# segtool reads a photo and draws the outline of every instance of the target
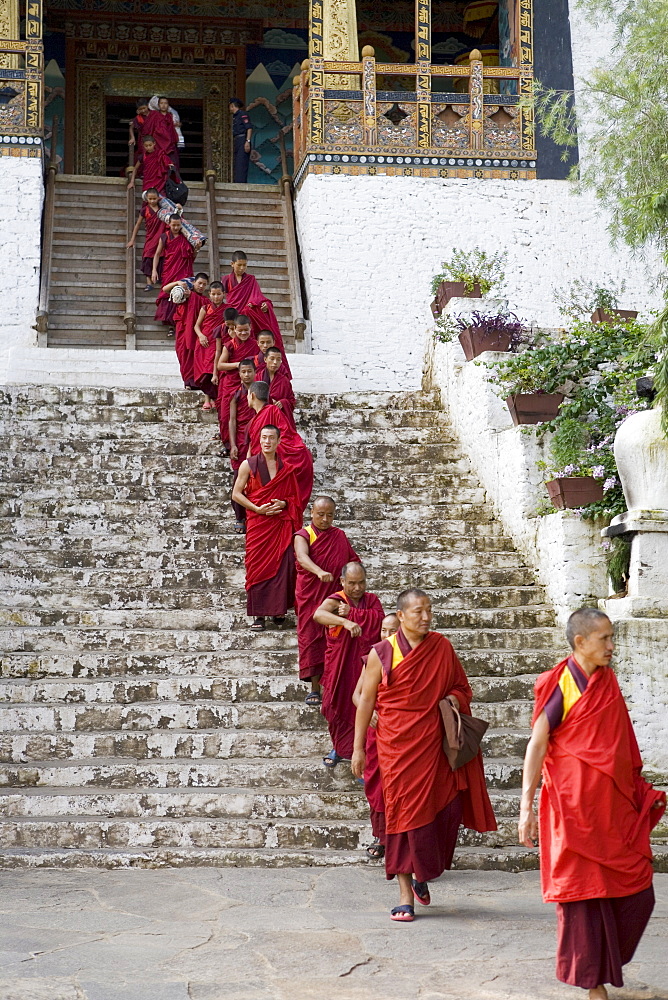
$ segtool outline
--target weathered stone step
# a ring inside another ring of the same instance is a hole
[[[64,821],[49,817],[0,821],[0,852],[10,848],[74,849],[81,850],[155,848],[254,849],[305,850],[360,851],[369,840],[368,820],[347,818],[323,820],[317,818],[273,819],[233,819],[183,818],[153,819],[147,816],[133,819],[81,816]]]
[[[244,617],[244,626],[231,631],[195,630],[150,627],[134,628],[122,625],[126,613],[122,610],[117,612],[90,612],[91,628],[82,628],[75,623],[59,628],[36,628],[21,626],[4,629],[2,636],[4,649],[10,652],[22,651],[47,653],[66,652],[79,654],[93,650],[100,653],[125,652],[135,655],[145,652],[170,652],[183,654],[249,647],[254,650],[296,648],[296,634],[294,629],[268,630],[263,634],[251,632]],[[559,630],[546,628],[515,630],[486,628],[482,629],[450,629],[445,632],[456,650],[476,649],[481,652],[501,650],[548,651],[552,654],[563,646],[563,638]],[[108,624],[99,624],[103,616],[107,618]]]
[[[296,757],[303,765],[310,758],[316,758],[316,765],[320,772],[319,787],[338,787],[341,781],[352,783],[352,778],[347,764],[341,763],[333,773],[319,764],[324,753],[323,742],[327,739],[323,729],[304,731],[300,733],[268,730],[216,730],[191,731],[161,730],[154,732],[134,732],[130,731],[49,733],[45,732],[0,732],[0,762],[19,765],[30,773],[33,765],[40,761],[85,759],[92,763],[98,758],[130,758],[136,761],[174,759],[185,759],[195,767],[200,760],[268,759],[279,765],[282,760]],[[483,752],[486,757],[523,757],[530,730],[514,729],[489,729],[484,737]]]
[[[368,805],[360,785],[356,789],[327,791],[280,788],[215,787],[167,788],[130,787],[113,789],[36,788],[0,791],[0,816],[6,818],[47,816],[69,818],[79,816],[165,817],[170,816],[237,818],[260,818],[333,820],[364,819],[368,814]]]
[[[230,702],[204,700],[200,702],[135,702],[128,704],[97,702],[93,705],[77,704],[46,704],[0,705],[0,731],[91,731],[165,729],[209,729],[219,727],[231,729],[245,729],[324,730],[324,718],[302,703]],[[531,706],[528,702],[506,701],[484,704],[484,717],[493,728],[527,728],[530,724]]]
[[[139,678],[133,676],[109,679],[92,678],[58,679],[53,678],[35,679],[31,677],[20,679],[0,679],[0,704],[47,704],[60,702],[64,704],[94,704],[100,702],[127,704],[150,701],[177,701],[188,702],[204,700],[243,702],[291,703],[303,700],[303,688],[296,676],[274,676],[265,678],[250,675],[229,677],[225,676],[225,664],[220,663],[221,675],[217,677],[190,675],[181,677],[144,675]],[[521,675],[513,677],[477,678],[471,680],[475,701],[484,703],[513,700],[532,697],[535,675]]]

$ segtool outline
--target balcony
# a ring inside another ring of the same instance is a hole
[[[41,43],[17,41],[2,39],[0,43],[0,156],[18,156],[41,157],[42,148],[43,75]]]
[[[293,87],[293,114],[295,185],[299,184],[307,173],[465,178],[534,179],[536,175],[535,131],[531,99],[533,91],[533,69],[484,65],[479,51],[474,49],[465,65],[403,64],[376,63],[372,46],[366,46],[360,63],[330,62],[314,56],[305,61]],[[386,90],[388,81],[396,86],[406,84],[414,89]],[[356,89],[333,89],[332,84]]]

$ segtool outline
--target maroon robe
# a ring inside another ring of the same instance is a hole
[[[364,779],[364,790],[369,804],[371,825],[373,834],[379,840],[381,844],[385,844],[386,829],[385,824],[385,809],[377,747],[376,732],[375,727],[369,726],[366,737]]]
[[[287,508],[276,515],[268,516],[247,510],[246,565],[247,615],[256,617],[283,616],[294,604],[294,588],[295,580],[292,538],[302,519],[299,507],[297,485],[292,468],[277,455],[277,475],[271,480],[264,455],[260,454],[249,459],[250,475],[244,494],[258,507],[277,498],[287,502]]]
[[[145,122],[143,136],[150,135],[155,139],[157,148],[168,156],[173,163],[173,156],[178,144],[178,135],[176,131],[171,113],[164,114],[158,109],[149,112]]]
[[[330,595],[330,599],[340,601],[349,605],[348,620],[360,625],[362,631],[360,636],[355,637],[343,626],[331,626],[326,629],[326,648],[324,670],[321,680],[323,692],[321,711],[327,720],[334,750],[342,758],[351,760],[353,749],[356,710],[352,700],[363,666],[363,658],[379,639],[384,612],[377,596],[368,592],[362,596],[357,606],[352,606],[343,591]]]
[[[142,178],[142,191],[155,188],[162,197],[165,193],[165,185],[170,172],[170,158],[157,147],[152,153],[143,152],[138,159],[139,166],[137,172]]]
[[[168,228],[156,212],[145,202],[140,211],[144,223],[145,237],[142,253],[141,271],[150,280],[152,275],[153,267],[153,259],[161,236],[167,232]],[[159,266],[159,275],[163,267]],[[163,264],[161,258],[159,265]]]
[[[199,314],[200,310],[208,301],[206,297],[193,291],[184,303],[178,305],[175,314],[175,350],[179,364],[184,386],[191,388],[195,388],[194,373],[194,350],[196,338],[194,331],[194,326]]]
[[[146,123],[148,115],[136,115],[131,124],[135,135],[134,156],[134,162],[136,163],[139,157],[143,152],[143,139],[144,135],[151,134],[146,131]]]
[[[266,361],[265,356],[261,351],[255,356],[256,374],[257,380],[265,380],[266,368]],[[289,379],[291,378],[289,367],[286,364],[283,359],[276,374],[284,376]]]
[[[267,404],[255,415],[248,428],[250,455],[260,453],[260,434],[263,427],[269,424],[278,427],[281,435],[278,450],[284,459],[292,465],[298,482],[302,510],[306,509],[313,487],[313,457],[300,436],[281,411],[274,404]]]
[[[219,381],[217,399],[217,406],[221,441],[229,448],[229,412],[231,396],[241,387],[241,382],[238,368],[219,372]],[[228,352],[228,363],[235,363],[253,357],[257,351],[257,343],[251,335],[246,341],[230,340],[225,346]],[[226,304],[223,308],[227,308]]]
[[[174,237],[169,229],[159,238],[163,248],[162,258],[164,262],[161,280],[164,286],[192,275],[196,253],[184,235],[180,232]],[[169,294],[161,291],[156,300],[155,320],[167,323],[172,323],[177,305],[170,300]]]
[[[230,462],[233,473],[233,488],[236,481],[240,466],[244,460],[247,447],[247,427],[255,413],[248,403],[248,389],[242,384],[235,392],[231,398],[236,401],[236,430],[235,441],[238,451],[237,459],[230,458]],[[232,500],[231,502],[236,521],[240,523],[246,523],[246,508]]]
[[[313,615],[331,592],[332,582],[323,582],[314,574],[297,564],[296,608],[297,618],[297,633],[299,649],[299,676],[302,681],[323,674],[326,648],[325,628],[313,620]],[[309,556],[320,568],[332,575],[335,581],[340,578],[342,568],[348,562],[361,561],[350,544],[345,533],[339,528],[318,529],[312,524],[296,532],[297,536],[305,538],[309,546]]]
[[[291,377],[279,325],[271,302],[262,292],[256,278],[247,271],[238,282],[233,272],[221,278],[226,294],[226,305],[237,309],[240,314],[246,315],[250,318],[252,335],[256,338],[259,332],[264,329],[270,330],[274,334],[275,344],[281,350],[288,377]],[[263,303],[267,304],[267,311],[260,309]]]
[[[271,381],[266,367],[260,379],[256,374],[257,379],[263,381],[269,385],[270,391],[270,402],[274,403],[281,401],[281,409],[291,426],[296,430],[296,425],[294,419],[295,397],[290,380],[285,376],[277,373]]]

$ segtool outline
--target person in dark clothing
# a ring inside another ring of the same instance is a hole
[[[232,115],[233,152],[233,183],[247,183],[251,146],[252,124],[241,100],[235,97],[230,100],[229,108]]]

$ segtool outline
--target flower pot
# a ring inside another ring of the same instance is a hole
[[[466,360],[470,361],[481,354],[488,351],[499,352],[509,352],[511,341],[510,334],[496,333],[498,332],[489,333],[484,329],[476,327],[468,327],[458,336],[465,354]]]
[[[592,476],[585,477],[563,477],[552,480],[545,484],[552,503],[558,509],[566,509],[583,507],[603,499],[603,485]]]
[[[668,441],[661,430],[661,411],[657,408],[637,412],[627,417],[618,428],[614,443],[614,454],[628,509],[635,510],[663,511],[668,510]]]
[[[521,393],[509,395],[505,400],[512,418],[514,425],[535,424],[552,420],[557,416],[560,405],[564,398],[563,394],[559,393]]]
[[[623,310],[613,309],[608,311],[602,308],[598,308],[591,314],[591,321],[596,324],[601,323],[613,324],[619,321],[633,320],[637,318],[638,312],[631,310]]]
[[[443,310],[451,298],[461,297],[468,298],[482,298],[480,286],[477,282],[470,292],[466,290],[466,286],[464,282],[441,281],[436,293],[436,301],[440,310]]]

